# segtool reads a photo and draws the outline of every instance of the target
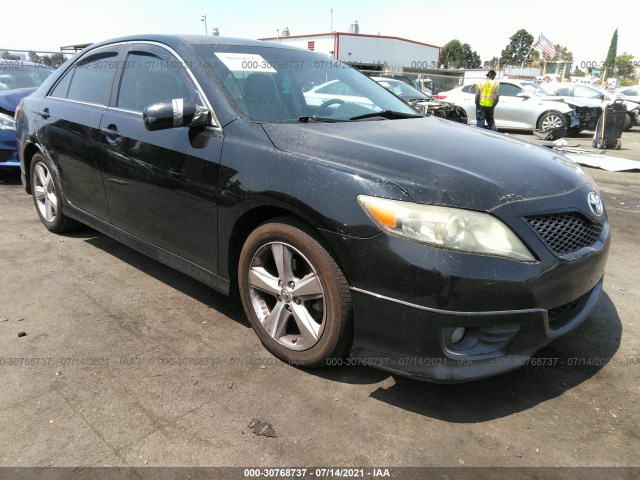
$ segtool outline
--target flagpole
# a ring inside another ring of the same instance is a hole
[[[522,75],[522,72],[524,64],[529,57],[530,54],[533,49],[533,46],[532,46],[529,51],[527,55],[524,59],[521,64],[519,78],[520,79]]]

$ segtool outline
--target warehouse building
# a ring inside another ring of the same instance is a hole
[[[318,34],[264,38],[260,40],[274,41],[322,53],[363,70],[381,70],[385,68],[393,72],[401,72],[406,70],[425,69],[437,69],[439,60],[440,47],[398,37],[352,33],[334,32]]]

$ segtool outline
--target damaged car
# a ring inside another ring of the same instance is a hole
[[[623,129],[626,131],[639,123],[640,119],[640,107],[638,103],[627,100],[615,93],[612,93],[594,86],[564,82],[562,83],[552,83],[546,84],[541,87],[552,99],[557,99],[572,106],[576,107],[576,114],[581,117],[588,116],[582,128],[589,130],[595,130],[595,126],[601,113],[603,102],[611,102],[619,98],[623,98],[627,113],[625,120]],[[592,118],[597,115],[595,122]]]
[[[534,91],[520,81],[501,79],[500,84],[500,98],[495,110],[494,116],[497,129],[533,131],[566,130],[574,123],[574,109],[568,105],[564,105],[560,102],[549,101],[542,98]],[[466,112],[469,124],[476,125],[475,84],[470,84],[448,91],[437,94],[433,98],[442,101],[446,101],[462,107]],[[536,86],[535,82],[530,82]]]
[[[466,111],[462,108],[451,103],[433,100],[429,96],[410,85],[398,80],[385,77],[370,77],[374,80],[389,90],[422,114],[427,115],[432,115],[464,124],[468,123],[468,119]]]

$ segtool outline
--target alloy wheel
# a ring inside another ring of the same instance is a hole
[[[550,114],[545,117],[542,121],[540,130],[545,131],[563,127],[564,124],[562,118],[558,115],[554,114]]]
[[[35,165],[34,186],[34,194],[37,206],[43,218],[48,222],[52,223],[55,221],[58,209],[58,204],[55,189],[55,185],[51,173],[45,164],[41,162]]]
[[[272,242],[262,246],[254,255],[249,268],[248,279],[252,306],[262,326],[271,337],[281,345],[289,349],[298,351],[310,349],[320,340],[326,322],[325,305],[325,296],[319,276],[311,263],[299,250],[284,242]]]

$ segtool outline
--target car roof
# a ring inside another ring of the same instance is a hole
[[[93,49],[98,47],[115,43],[122,43],[138,41],[144,41],[162,43],[174,48],[178,48],[185,45],[226,45],[249,46],[275,47],[293,50],[301,50],[300,48],[273,42],[230,37],[224,37],[205,35],[175,35],[153,34],[139,34],[137,35],[131,35],[109,39],[92,44],[86,49]]]

